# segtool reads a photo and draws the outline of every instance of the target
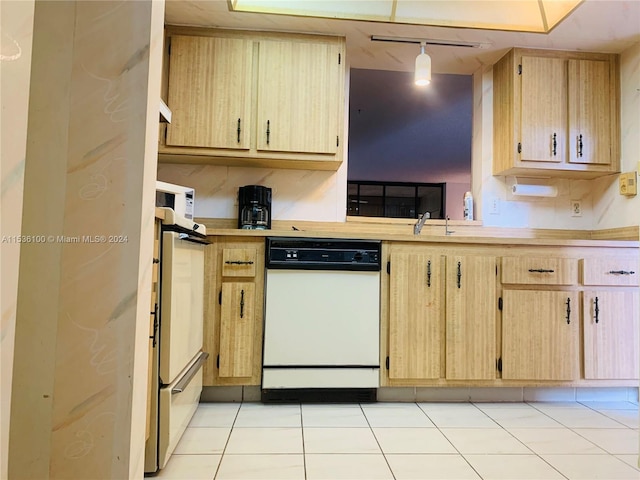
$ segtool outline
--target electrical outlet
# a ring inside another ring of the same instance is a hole
[[[581,201],[579,200],[571,200],[571,216],[574,217],[582,217]]]
[[[494,196],[490,198],[489,205],[489,214],[491,214],[496,215],[500,213],[500,200],[499,198]]]
[[[635,171],[625,173],[621,173],[619,177],[619,193],[622,195],[631,196],[635,196],[637,193],[637,175]]]

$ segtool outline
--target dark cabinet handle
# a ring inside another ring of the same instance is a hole
[[[244,303],[245,305],[244,298],[244,290],[241,290],[240,310],[240,318],[243,318],[244,314]]]
[[[529,269],[528,271],[532,273],[554,273],[554,270],[552,269]]]
[[[462,274],[461,269],[461,262],[458,262],[457,265],[457,288],[461,288],[461,278]]]
[[[619,270],[617,271],[609,271],[609,274],[620,275],[632,275],[636,273],[633,271],[629,271]]]
[[[430,287],[431,285],[431,263],[430,259],[427,263],[427,286]]]
[[[583,138],[582,134],[579,134],[577,138],[578,151],[577,154],[578,157],[582,157],[583,155]]]
[[[552,146],[552,152],[553,156],[556,156],[557,154],[557,134],[555,133],[553,133]]]
[[[241,139],[241,120],[242,119],[238,118],[237,125],[237,142],[240,143]]]
[[[270,122],[271,121],[267,120],[266,138],[266,140],[267,145],[269,145],[270,141]]]
[[[153,315],[153,335],[149,337],[152,341],[152,347],[156,348],[157,342],[157,336],[159,324],[158,321],[158,305],[156,302],[154,306],[154,311],[150,312],[151,315]]]
[[[255,262],[251,261],[225,261],[225,264],[242,265],[251,265]]]
[[[595,309],[594,307],[595,313],[595,322],[596,324],[599,323],[599,312],[598,297],[595,297]]]
[[[567,324],[570,324],[570,315],[571,311],[570,304],[570,298],[567,298],[566,305],[566,318]]]

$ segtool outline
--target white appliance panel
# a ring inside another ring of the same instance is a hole
[[[345,368],[334,369],[320,368],[298,368],[294,369],[286,368],[270,368],[263,371],[262,388],[267,389],[292,388],[375,388],[379,387],[379,368],[359,368],[355,369]]]
[[[177,376],[202,348],[203,342],[204,247],[203,245],[179,239],[179,234],[174,232],[163,232],[160,336],[160,377],[163,384],[172,383]]]
[[[160,389],[159,407],[160,413],[159,419],[158,458],[158,468],[164,468],[171,455],[197,409],[203,383],[203,373],[201,365],[186,387],[180,393],[174,393],[175,386],[182,380],[183,376],[189,374],[189,368],[199,361],[197,357],[188,366],[183,375],[176,379],[172,384]]]
[[[267,270],[266,283],[265,342],[263,364],[268,367],[306,365],[348,366],[353,365],[370,366],[379,365],[379,303],[380,273],[367,271],[283,270]]]

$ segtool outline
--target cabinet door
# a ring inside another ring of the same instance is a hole
[[[408,253],[391,253],[389,347],[389,379],[434,379],[440,377],[441,365],[442,319],[443,312],[442,297],[443,290],[442,279],[442,261],[440,255],[425,253],[418,254]]]
[[[568,60],[569,92],[568,102],[569,108],[569,138],[570,152],[569,161],[573,163],[594,164],[611,164],[610,144],[611,140],[610,130],[611,126],[611,88],[608,62],[588,60]]]
[[[521,125],[520,138],[521,148],[520,159],[524,161],[541,162],[564,162],[566,158],[567,93],[566,88],[567,77],[565,60],[553,58],[530,57],[522,56],[521,91]]]
[[[522,380],[574,380],[578,378],[579,366],[579,312],[578,293],[566,291],[507,290],[503,291],[503,331],[502,378]]]
[[[635,379],[639,378],[638,357],[639,350],[638,339],[638,304],[639,300],[638,291],[585,291],[583,300],[584,324],[584,371],[585,379]]]
[[[243,282],[223,282],[222,288],[220,330],[219,377],[251,377],[253,373],[255,322],[255,283]]]
[[[249,40],[226,38],[187,36],[172,36],[171,41],[168,104],[172,112],[172,122],[168,127],[166,144],[173,146],[205,147],[234,149],[248,149],[250,145],[250,121],[253,43]]]
[[[448,256],[446,266],[446,378],[463,380],[478,379],[495,379],[496,347],[495,326],[497,306],[496,285],[496,258],[489,256]]]
[[[339,102],[335,100],[341,98],[342,67],[339,63],[340,46],[336,45],[317,43],[285,41],[265,41],[260,42],[259,48],[257,146],[258,150],[274,151],[336,154],[338,147],[338,112]]]

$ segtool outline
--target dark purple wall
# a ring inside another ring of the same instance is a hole
[[[413,83],[413,72],[350,69],[350,94],[348,180],[470,183],[472,119],[472,77],[465,75],[434,74],[431,84],[425,87],[416,87]]]

